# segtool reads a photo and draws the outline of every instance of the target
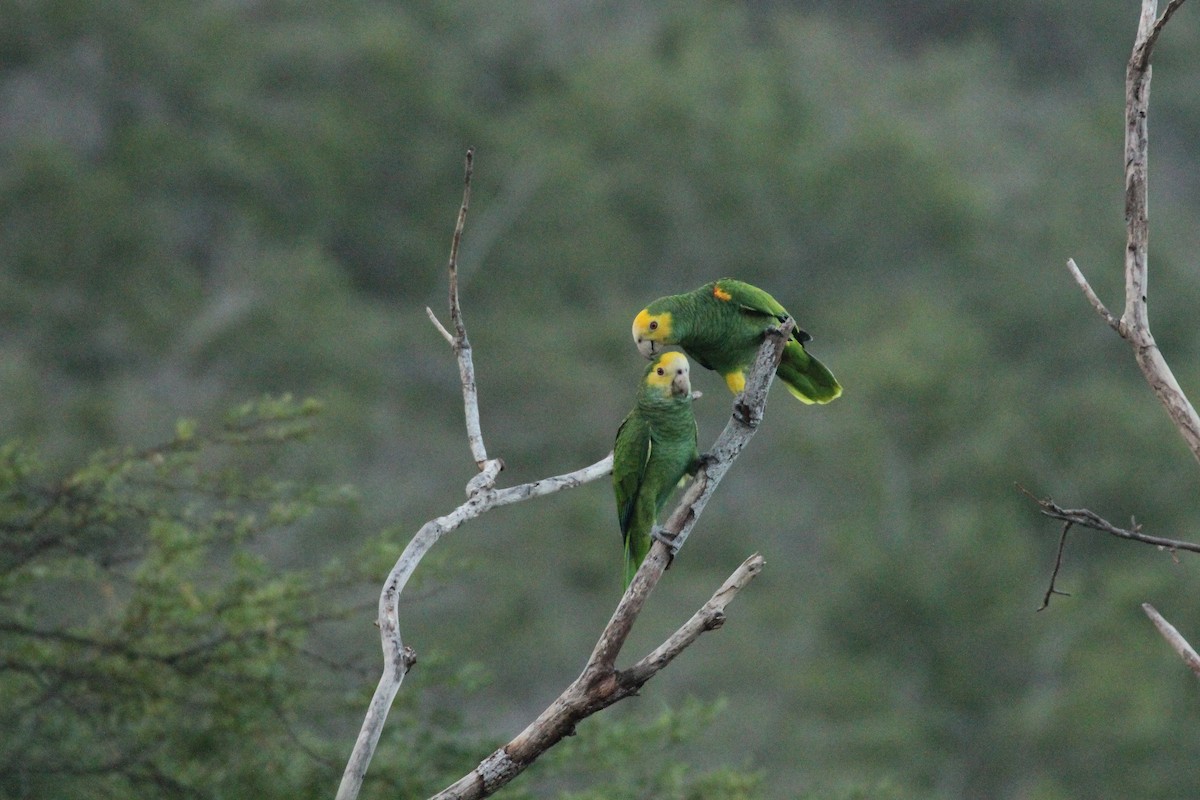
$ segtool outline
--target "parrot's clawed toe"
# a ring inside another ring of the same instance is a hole
[[[672,560],[678,552],[681,544],[677,539],[675,535],[667,535],[662,527],[656,525],[652,530],[650,535],[652,539],[662,542],[668,549],[669,558]],[[669,561],[667,569],[671,565]]]

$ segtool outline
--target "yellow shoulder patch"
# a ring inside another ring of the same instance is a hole
[[[713,296],[718,299],[726,302],[731,300],[731,294],[722,289],[719,284],[715,284],[713,290]]]

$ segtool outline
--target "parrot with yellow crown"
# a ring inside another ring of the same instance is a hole
[[[640,354],[652,360],[668,345],[678,345],[697,363],[722,375],[729,389],[736,395],[743,391],[746,373],[751,367],[768,328],[778,326],[790,316],[784,307],[764,290],[734,279],[722,278],[687,293],[659,298],[636,315],[631,330]],[[830,370],[804,348],[812,337],[797,327],[787,343],[776,373],[791,394],[806,403],[826,404],[840,396],[842,388]]]
[[[701,463],[697,448],[697,428],[693,412],[689,361],[682,353],[671,351],[659,355],[647,368],[637,393],[636,404],[621,424],[616,435],[613,454],[613,484],[619,523],[624,543],[624,586],[628,586],[650,549],[652,531],[662,508],[673,491],[687,474],[695,474]]]

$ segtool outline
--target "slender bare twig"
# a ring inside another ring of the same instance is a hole
[[[488,459],[481,429],[478,404],[478,394],[470,342],[468,338],[462,313],[458,287],[458,252],[469,207],[473,169],[474,148],[468,148],[465,159],[463,196],[456,222],[448,262],[449,286],[449,303],[453,335],[438,321],[432,311],[427,308],[426,312],[444,338],[450,343],[457,357],[463,395],[468,444],[473,458],[478,468],[483,470]]]
[[[1183,636],[1164,618],[1148,603],[1143,603],[1142,608],[1160,633],[1180,656],[1193,673],[1200,677],[1200,657]]]
[[[636,685],[642,685],[668,664],[703,633],[721,627],[725,620],[725,607],[761,570],[766,562],[757,552],[747,559],[714,594],[711,599],[671,636],[652,652],[624,671],[624,675]]]
[[[1163,548],[1172,551],[1187,551],[1200,553],[1200,544],[1188,541],[1163,538],[1142,533],[1140,524],[1131,529],[1121,528],[1110,523],[1088,509],[1064,509],[1049,498],[1035,499],[1042,514],[1048,517],[1102,532],[1121,538]]]
[[[1068,259],[1067,266],[1077,284],[1083,292],[1086,298],[1103,320],[1119,334],[1124,338],[1125,334],[1121,321],[1110,312],[1094,291],[1085,277],[1073,259]]]
[[[1068,534],[1073,523],[1072,521],[1066,521],[1063,527],[1057,552],[1055,563],[1047,590],[1044,596],[1042,604],[1037,610],[1039,612],[1047,608],[1053,595],[1058,595],[1069,596],[1069,593],[1060,591],[1056,587],[1056,582],[1063,560],[1063,555]]]

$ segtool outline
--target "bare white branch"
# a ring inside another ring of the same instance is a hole
[[[1125,263],[1126,303],[1121,322],[1125,337],[1133,347],[1137,362],[1145,378],[1190,448],[1195,458],[1200,461],[1200,418],[1181,388],[1151,334],[1148,317],[1148,121],[1151,73],[1150,56],[1161,30],[1183,0],[1173,0],[1161,18],[1156,18],[1157,0],[1143,0],[1139,30],[1126,72],[1126,124],[1125,137],[1127,246]]]
[[[1086,298],[1095,310],[1107,324],[1124,337],[1120,321],[1110,312],[1094,291],[1074,260],[1068,259],[1067,266],[1077,284],[1083,292]]]
[[[660,671],[703,633],[721,627],[725,619],[725,608],[747,584],[760,573],[766,562],[761,555],[755,553],[746,560],[690,619],[656,649],[624,672],[636,682],[644,683],[656,673]]]
[[[704,606],[664,643],[628,670],[616,671],[611,666],[599,663],[595,652],[578,678],[514,739],[488,756],[471,772],[449,787],[433,796],[429,800],[476,800],[490,796],[526,769],[538,757],[574,731],[580,721],[638,692],[640,688],[702,634],[720,627],[725,618],[724,609],[761,570],[764,560],[756,553],[738,567]],[[626,602],[635,591],[632,584],[621,604]],[[616,614],[604,634],[617,623]],[[653,580],[661,576],[661,570]]]
[[[1125,251],[1125,307],[1120,319],[1116,320],[1094,293],[1073,260],[1068,262],[1068,267],[1093,308],[1133,347],[1136,361],[1145,378],[1196,459],[1200,462],[1200,417],[1182,389],[1158,347],[1151,332],[1148,317],[1148,121],[1151,71],[1150,58],[1154,45],[1167,22],[1184,0],[1171,0],[1161,17],[1157,16],[1157,0],[1143,0],[1138,32],[1126,72],[1125,177],[1125,213],[1127,229],[1127,245]]]
[[[431,308],[426,307],[426,313],[431,322],[451,347],[455,344],[454,336],[448,331],[434,313]]]
[[[392,704],[408,671],[416,660],[415,652],[403,643],[399,626],[398,607],[400,596],[423,557],[443,536],[470,520],[492,509],[582,485],[611,473],[612,454],[594,464],[572,472],[513,487],[496,490],[495,481],[503,467],[501,459],[488,459],[479,422],[478,403],[471,352],[459,305],[457,289],[457,253],[469,203],[473,152],[467,152],[464,194],[456,224],[449,263],[451,316],[455,330],[453,335],[443,327],[430,309],[426,309],[429,318],[452,346],[456,354],[462,384],[468,441],[480,472],[466,484],[467,501],[448,514],[426,522],[407,545],[390,572],[381,591],[377,617],[384,659],[384,667],[345,769],[336,800],[353,800],[357,798]]]
[[[1200,677],[1200,656],[1180,633],[1148,603],[1143,603],[1142,608],[1160,633],[1178,654],[1193,673]]]

